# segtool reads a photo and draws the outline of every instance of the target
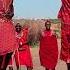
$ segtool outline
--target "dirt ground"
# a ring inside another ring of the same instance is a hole
[[[31,48],[31,52],[33,61],[33,70],[45,70],[45,68],[40,65],[39,56],[39,48],[37,47],[35,48]],[[67,70],[67,66],[66,66],[65,62],[64,62],[59,59],[58,60],[58,64],[57,62],[56,70]],[[61,43],[60,45],[61,40],[59,38],[58,41],[59,54],[60,56]],[[22,66],[20,70],[26,70],[26,67],[24,66]],[[15,64],[14,66],[14,70],[16,70]],[[8,68],[6,69],[8,70]]]

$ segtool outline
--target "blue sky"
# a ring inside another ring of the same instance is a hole
[[[57,18],[58,11],[61,5],[61,4],[60,0],[14,0],[15,14],[14,18]]]

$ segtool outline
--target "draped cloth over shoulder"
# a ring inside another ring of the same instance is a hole
[[[1,7],[0,10],[1,14],[0,12],[0,17],[5,18],[5,17],[9,19],[11,19],[12,18],[14,14],[13,1],[14,0],[0,0],[0,4],[1,2],[0,7]]]
[[[52,35],[51,31],[46,31],[46,29],[43,33],[42,31],[42,35],[40,41],[40,51],[39,49],[40,59],[41,65],[49,69],[51,69],[55,68],[56,64],[57,64],[58,56],[58,49],[57,40],[55,36],[53,35]]]
[[[28,39],[27,41],[28,37],[29,29],[28,28],[24,28],[22,31],[21,36],[20,38],[17,38],[19,42],[19,44],[22,43],[22,46],[19,46],[19,49],[22,49],[20,50],[19,51],[15,53],[15,57],[17,66],[18,66],[20,62],[20,65],[24,65],[28,67],[32,67],[33,69],[32,57],[31,58],[30,46],[28,44]],[[18,54],[19,52],[19,56]],[[17,33],[17,35],[18,35],[18,34]],[[18,58],[18,59],[17,60],[17,58]],[[18,60],[19,60],[19,61],[18,62]]]
[[[68,62],[70,63],[70,0],[61,0],[62,4],[62,5],[58,14],[58,17],[61,22],[61,52],[60,56],[61,60],[65,60],[63,61]]]
[[[18,44],[17,43],[15,31],[15,27],[13,26],[12,17],[14,16],[10,17],[10,15],[8,15],[8,12],[11,12],[12,14],[13,10],[12,12],[13,9],[11,9],[11,6],[13,6],[13,2],[12,1],[14,0],[0,0],[0,4],[1,2],[0,7],[0,55],[2,55],[12,52],[17,49]],[[11,13],[9,13],[9,14],[10,14]]]
[[[61,21],[62,22],[65,24],[70,24],[70,0],[60,0],[62,1],[62,5],[58,14],[58,17]]]

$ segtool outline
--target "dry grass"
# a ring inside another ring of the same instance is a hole
[[[44,24],[45,22],[45,20],[32,20],[20,19],[21,20],[17,20],[13,21],[16,23],[14,24],[19,23],[23,26],[28,26],[30,30],[28,39],[30,43],[33,43],[31,44],[38,42],[39,41],[41,30],[42,32],[45,28]],[[56,32],[57,37],[60,38],[60,26],[61,28],[60,22],[55,22],[57,21],[51,23],[51,29]]]

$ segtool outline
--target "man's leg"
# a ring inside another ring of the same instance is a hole
[[[27,70],[32,70],[34,68],[32,67],[27,67]]]
[[[13,70],[13,67],[11,66],[9,66],[9,70]]]
[[[50,70],[47,68],[45,68],[45,70]]]
[[[17,69],[18,70],[19,70],[19,63],[20,65],[19,61],[20,63],[19,56],[19,52],[20,51],[16,50],[14,56]]]
[[[5,55],[5,57],[4,61],[2,65],[2,70],[6,70],[8,64],[11,58],[12,53],[9,53]]]
[[[3,62],[3,56],[0,56],[0,70],[1,70],[2,60]]]
[[[67,63],[67,69],[70,70],[70,63]]]

